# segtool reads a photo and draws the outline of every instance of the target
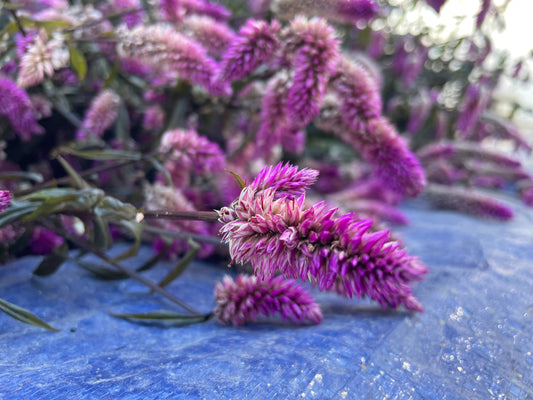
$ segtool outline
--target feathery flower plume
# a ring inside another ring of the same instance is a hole
[[[132,28],[137,25],[143,24],[143,17],[142,6],[139,0],[111,0],[111,6],[114,11],[122,11],[131,10],[125,14],[122,19],[128,28]]]
[[[227,49],[229,44],[235,40],[236,35],[226,24],[218,22],[214,19],[208,16],[192,15],[185,18],[180,26],[182,27],[187,35],[192,37],[200,43],[211,54],[218,57],[221,57]]]
[[[291,19],[298,15],[320,16],[328,20],[344,23],[355,23],[361,21],[369,21],[373,19],[377,16],[379,9],[379,5],[373,0],[300,0],[296,1],[292,0],[274,0],[271,5],[272,11],[280,18],[287,20]]]
[[[478,121],[482,111],[486,109],[490,98],[489,90],[485,87],[480,85],[470,84],[466,89],[463,101],[460,107],[460,113],[456,123],[456,128],[461,134],[463,138],[468,136]]]
[[[290,46],[297,46],[292,62],[294,73],[292,84],[289,89],[287,103],[289,116],[298,120],[300,126],[306,126],[320,111],[320,105],[324,96],[330,76],[335,72],[339,51],[339,42],[336,38],[334,29],[324,19],[318,18],[309,19],[298,15],[291,23],[289,33],[293,37],[289,39]]]
[[[49,41],[47,32],[43,29],[34,36],[31,44],[27,43],[25,52],[20,61],[20,68],[17,83],[20,87],[25,88],[39,84],[44,80],[45,76],[52,77],[55,71],[68,65],[69,61],[69,53],[63,38],[60,34],[56,34]]]
[[[225,167],[225,155],[217,144],[210,141],[205,137],[199,136],[197,132],[193,130],[176,129],[165,132],[161,140],[159,151],[163,154],[167,154],[168,157],[164,165],[169,172],[176,186],[181,187],[187,182],[189,174],[206,175],[216,173],[222,171]]]
[[[288,164],[279,163],[276,165],[263,168],[257,175],[255,179],[248,186],[253,192],[260,192],[264,190],[271,189],[275,190],[274,198],[287,197],[301,197],[305,192],[316,180],[318,176],[318,171],[311,169],[299,169],[295,166]]]
[[[29,141],[33,134],[43,134],[44,130],[41,126],[37,124],[36,117],[31,101],[25,90],[19,87],[12,81],[7,78],[0,76],[0,114],[8,118],[13,128],[20,136],[23,141]]]
[[[286,165],[286,173],[281,175],[285,178],[281,186],[274,180],[276,175],[272,173],[280,167],[266,168],[251,185],[245,187],[230,207],[225,207],[218,211],[220,220],[224,225],[220,230],[224,242],[229,244],[232,261],[240,263],[250,262],[259,278],[268,279],[278,271],[286,276],[311,281],[321,290],[332,290],[349,297],[367,296],[379,302],[382,306],[395,308],[403,304],[409,310],[422,311],[422,307],[414,297],[408,283],[414,280],[420,280],[427,270],[420,261],[410,256],[395,242],[390,239],[388,231],[368,232],[372,224],[372,220],[357,220],[352,213],[334,218],[336,209],[328,209],[323,201],[304,210],[305,195],[295,197],[290,190],[287,196],[280,196],[284,191],[288,181],[301,188],[295,194],[299,194],[307,185],[310,179],[298,179],[294,167]]]
[[[104,133],[114,122],[118,114],[118,110],[120,103],[120,97],[115,92],[110,89],[105,89],[96,96],[92,101],[83,119],[81,128],[76,133],[76,138],[79,140],[84,140],[91,136],[96,137],[102,137]]]
[[[479,128],[475,134],[476,138],[480,141],[484,138],[489,136],[509,140],[513,142],[516,150],[521,148],[528,152],[532,152],[532,146],[512,122],[496,115],[490,112],[485,111],[481,115],[478,127],[483,128],[483,132],[480,132]]]
[[[392,62],[392,69],[395,74],[400,77],[404,86],[409,87],[416,81],[422,70],[428,54],[429,49],[411,37],[406,37],[398,42],[394,51]]]
[[[142,126],[145,130],[150,131],[156,130],[162,127],[164,123],[165,119],[165,113],[161,106],[157,105],[150,106],[145,112],[143,116]]]
[[[492,218],[505,221],[510,219],[514,216],[512,210],[504,204],[478,191],[471,188],[464,188],[455,186],[443,185],[431,183],[426,188],[424,192],[424,197],[428,199],[431,203],[440,208],[460,211],[482,217]]]
[[[150,66],[154,73],[173,75],[177,78],[188,80],[207,89],[212,95],[229,95],[231,91],[228,82],[213,82],[212,78],[216,75],[218,69],[215,61],[207,56],[204,48],[194,40],[171,28],[160,25],[137,26],[130,30],[117,28],[117,34],[119,41],[117,45],[117,52],[121,58],[136,59],[143,64]]]
[[[332,85],[338,94],[341,104],[339,112],[344,122],[351,130],[361,131],[366,131],[369,120],[377,118],[381,115],[382,109],[382,102],[377,83],[364,68],[356,62],[354,62],[343,56],[337,66],[337,75],[333,80]]]
[[[52,253],[53,250],[64,242],[64,239],[51,230],[38,226],[33,230],[31,238],[28,245],[33,253],[39,255],[46,255]]]
[[[237,36],[235,36],[222,57],[218,80],[223,81],[234,81],[242,78],[257,68],[262,63],[269,60],[277,49],[279,45],[277,34],[281,27],[278,21],[272,20],[269,24],[264,21],[250,19],[241,27]]]
[[[219,323],[230,325],[239,326],[249,322],[256,321],[259,314],[269,316],[279,312],[284,320],[290,320],[298,323],[311,322],[318,325],[322,319],[322,314],[318,305],[310,294],[293,280],[286,280],[281,276],[261,281],[255,276],[238,275],[235,281],[227,274],[221,282],[217,283],[215,287],[215,293],[216,307],[214,313]]]
[[[0,212],[2,212],[9,206],[11,198],[11,194],[10,191],[6,190],[0,190]]]

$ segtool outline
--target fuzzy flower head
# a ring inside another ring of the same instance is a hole
[[[270,279],[261,281],[255,276],[238,275],[235,281],[227,275],[215,287],[215,293],[216,307],[214,312],[217,319],[220,323],[237,326],[250,322],[256,321],[259,314],[267,316],[277,313],[281,314],[283,320],[289,320],[299,323],[310,322],[316,324],[320,323],[322,319],[322,312],[311,295],[293,280],[285,280],[281,275]]]
[[[224,54],[230,44],[236,40],[236,35],[226,24],[219,22],[208,16],[192,15],[185,18],[181,25],[187,35],[193,38],[206,48],[209,53],[215,56],[220,57]]]
[[[403,304],[408,310],[423,311],[422,307],[414,297],[408,284],[414,280],[420,280],[427,270],[420,261],[410,255],[396,242],[391,239],[388,231],[368,232],[373,221],[356,219],[351,213],[335,218],[336,209],[328,209],[325,203],[319,203],[308,208],[304,207],[304,196],[277,196],[285,185],[271,184],[272,174],[267,173],[242,190],[240,197],[230,206],[219,210],[220,221],[226,224],[220,229],[224,242],[228,243],[233,262],[241,263],[250,262],[257,276],[269,280],[277,271],[288,277],[309,280],[321,290],[333,291],[348,297],[369,297],[379,302],[382,306],[395,308]],[[270,187],[258,191],[270,183]]]
[[[76,134],[76,137],[79,141],[85,139],[91,136],[102,137],[104,133],[114,122],[118,115],[118,111],[120,103],[120,98],[114,91],[107,89],[101,92],[93,99],[89,108],[82,122],[82,126]]]
[[[274,20],[269,23],[250,19],[241,27],[238,34],[229,45],[227,50],[222,57],[221,66],[218,79],[222,81],[234,81],[242,78],[254,70],[261,64],[269,60],[276,50],[279,45],[277,34],[281,27],[278,21]]]
[[[10,191],[6,190],[0,190],[0,212],[2,212],[9,206],[11,198],[11,194]]]
[[[55,34],[50,40],[44,29],[34,36],[32,43],[27,45],[26,50],[20,61],[20,69],[17,83],[20,87],[25,88],[36,85],[42,82],[45,77],[52,77],[55,71],[68,65],[69,61],[69,53],[63,38],[60,34]]]

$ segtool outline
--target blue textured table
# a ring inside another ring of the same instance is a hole
[[[61,331],[56,333],[24,325],[0,313],[0,399],[70,399],[77,398],[166,399],[382,399],[533,399],[533,211],[519,207],[514,221],[508,223],[490,222],[450,212],[429,211],[421,201],[403,206],[412,221],[409,227],[396,230],[404,239],[411,253],[419,255],[431,269],[427,280],[416,285],[415,292],[427,311],[417,315],[393,311],[385,312],[371,302],[342,299],[330,294],[315,293],[324,313],[324,322],[318,326],[297,327],[274,320],[238,328],[222,326],[213,321],[186,327],[163,327],[150,324],[137,324],[109,316],[108,312],[137,312],[172,307],[158,295],[147,295],[144,287],[133,281],[99,281],[75,265],[65,264],[55,275],[45,278],[32,277],[31,272],[39,262],[39,257],[22,258],[0,268],[0,297],[28,308]],[[203,312],[213,309],[213,286],[228,271],[220,266],[195,263],[168,289]],[[147,274],[153,279],[162,276],[167,265],[163,264]],[[139,255],[139,263],[151,256],[146,247]]]

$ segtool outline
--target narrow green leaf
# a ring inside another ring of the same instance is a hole
[[[109,88],[116,79],[119,73],[120,64],[117,60],[113,66],[113,67],[104,81],[104,88]]]
[[[184,326],[192,324],[206,322],[214,315],[211,313],[199,315],[188,315],[166,310],[160,310],[144,313],[109,313],[110,315],[118,318],[139,320],[146,321],[154,321],[170,323],[171,325]]]
[[[87,62],[83,54],[80,50],[73,45],[69,46],[70,62],[77,76],[79,81],[82,82],[85,78],[87,71]]]
[[[90,263],[86,262],[82,260],[76,259],[75,261],[79,266],[95,275],[99,278],[103,280],[112,280],[125,279],[129,276],[124,273],[113,268],[109,268],[105,266],[101,265],[94,265]]]
[[[186,254],[166,276],[157,284],[161,287],[167,286],[170,283],[176,279],[184,272],[187,267],[195,258],[200,248],[200,247],[196,242],[192,240],[188,240],[189,248]]]
[[[109,227],[108,223],[103,219],[96,209],[93,218],[94,232],[94,236],[93,238],[95,246],[99,248],[106,248],[106,249],[110,247],[112,243],[112,239],[110,234]]]
[[[59,329],[56,329],[40,319],[29,311],[21,307],[0,298],[0,311],[2,311],[13,318],[18,320],[24,323],[46,329],[55,331],[59,331]]]
[[[83,179],[70,165],[61,155],[57,155],[56,158],[71,178],[75,186],[80,189],[86,189],[90,187],[87,182],[86,183]]]
[[[38,266],[33,272],[34,275],[41,276],[48,276],[56,272],[63,263],[68,257],[68,246],[65,241],[63,244],[55,248],[52,253],[45,257]]]
[[[237,174],[231,171],[227,171],[231,174],[232,174],[235,179],[239,185],[242,191],[242,189],[247,186],[246,185],[245,181]]]
[[[111,149],[99,150],[86,150],[88,151],[78,150],[68,147],[64,147],[59,150],[63,154],[68,154],[87,159],[94,160],[111,160],[115,161],[122,160],[131,160],[136,161],[142,159],[142,155],[138,152],[118,150]]]
[[[165,180],[166,184],[172,187],[173,183],[172,178],[169,172],[164,166],[161,162],[160,162],[154,157],[147,157],[147,161],[149,161],[156,170],[162,174]]]
[[[12,200],[8,208],[0,214],[0,228],[1,228],[26,216],[34,212],[38,208],[39,204],[28,202],[21,202]]]
[[[9,172],[4,172],[0,173],[0,180],[19,180],[24,179],[31,180],[35,182],[39,183],[43,182],[43,176],[40,174],[32,172],[20,171],[7,171]]]

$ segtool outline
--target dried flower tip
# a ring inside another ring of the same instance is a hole
[[[2,212],[9,206],[11,199],[11,195],[10,191],[6,190],[0,190],[0,212]]]
[[[79,140],[84,140],[91,136],[96,137],[102,137],[107,129],[113,124],[118,115],[118,111],[120,103],[120,97],[115,92],[110,89],[105,89],[94,98],[83,120],[81,128],[77,132],[75,137]]]
[[[223,56],[219,73],[218,80],[223,81],[234,81],[242,78],[257,68],[260,64],[269,60],[272,56],[279,45],[277,34],[281,27],[278,21],[274,20],[269,23],[250,19],[240,28],[238,36],[235,36]]]
[[[215,287],[215,293],[216,307],[214,312],[219,322],[225,324],[239,326],[249,322],[254,322],[260,314],[267,316],[277,313],[281,314],[283,319],[298,323],[310,322],[318,325],[322,319],[322,312],[312,296],[303,288],[296,284],[294,280],[285,280],[281,275],[268,280],[262,281],[253,276],[238,275],[235,281],[227,274],[221,282],[217,283]]]

